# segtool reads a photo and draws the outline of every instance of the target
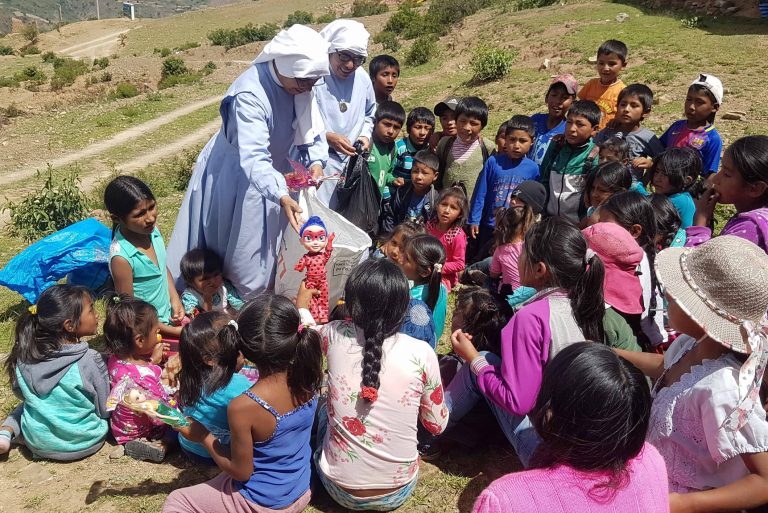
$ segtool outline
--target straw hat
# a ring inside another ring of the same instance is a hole
[[[760,247],[745,239],[728,235],[717,237],[695,248],[670,248],[663,251],[656,257],[656,273],[667,294],[714,340],[735,351],[750,355],[739,370],[738,382],[739,390],[739,403],[720,426],[730,430],[739,430],[747,423],[748,415],[759,401],[759,389],[768,359],[768,338],[765,319],[768,305],[768,256]]]
[[[768,309],[768,255],[760,248],[746,239],[727,235],[714,238],[696,248],[669,248],[658,254],[656,260],[656,274],[666,293],[673,297],[683,310],[702,326],[708,335],[722,344],[740,353],[751,353],[743,327],[745,320],[759,326],[762,322]]]

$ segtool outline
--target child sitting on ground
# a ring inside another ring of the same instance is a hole
[[[413,157],[409,180],[406,184],[396,189],[392,205],[392,210],[395,224],[399,224],[405,221],[410,221],[420,224],[425,224],[430,218],[436,204],[437,193],[433,184],[437,181],[439,163],[437,157],[428,150],[424,149],[417,152]]]
[[[406,246],[409,239],[417,235],[426,233],[426,229],[424,225],[409,221],[404,221],[396,225],[387,239],[384,240],[382,245],[374,256],[378,258],[385,257],[394,263],[399,265]]]
[[[431,220],[426,224],[427,232],[439,240],[445,249],[445,264],[442,268],[443,281],[448,292],[455,286],[461,273],[465,267],[465,259],[467,244],[467,239],[463,227],[468,214],[468,203],[462,187],[450,187],[443,190],[438,197],[433,211]]]
[[[717,237],[697,248],[669,248],[658,254],[656,270],[669,303],[669,325],[680,334],[664,355],[620,352],[621,356],[632,362],[655,381],[647,440],[657,448],[667,462],[671,511],[747,511],[768,503],[768,471],[766,466],[768,441],[768,423],[759,393],[768,357],[765,314],[768,309],[768,257],[763,250],[745,239],[728,235]]]
[[[700,74],[699,78],[693,81],[688,89],[684,105],[684,114],[686,119],[677,121],[670,126],[660,139],[661,143],[667,148],[691,147],[700,153],[702,161],[702,178],[718,172],[722,148],[722,140],[714,125],[715,118],[723,100],[723,85],[717,77],[709,74]]]
[[[501,279],[498,288],[500,294],[505,284],[509,289],[506,294],[512,293],[516,289],[520,287],[520,276],[518,266],[518,261],[523,249],[525,233],[539,220],[545,204],[546,192],[543,186],[539,182],[532,180],[526,180],[510,193],[509,206],[498,213],[498,220],[493,234],[494,240],[494,247],[488,275],[493,279]]]
[[[487,125],[488,115],[488,107],[482,99],[475,97],[466,97],[461,100],[456,107],[455,111],[457,132],[455,136],[443,137],[435,150],[440,162],[439,189],[460,183],[464,185],[467,192],[467,198],[471,197],[478,177],[493,148],[481,136],[482,129]]]
[[[456,123],[456,116],[455,111],[460,99],[456,97],[450,96],[435,105],[433,112],[436,118],[440,120],[441,130],[433,133],[429,141],[429,149],[434,152],[438,144],[442,138],[455,136],[457,128]]]
[[[602,513],[669,513],[665,463],[658,451],[645,441],[651,404],[647,383],[639,370],[604,346],[590,342],[579,342],[564,349],[552,358],[544,370],[542,382],[531,416],[534,427],[541,441],[529,470],[510,474],[494,481],[476,500],[472,513],[516,513],[564,511]]]
[[[161,401],[168,401],[168,394],[160,381],[162,370],[159,365],[163,358],[164,344],[159,341],[159,321],[155,309],[147,302],[123,294],[111,297],[108,301],[104,332],[106,350],[110,355],[107,365],[111,385],[113,389],[125,378],[129,378],[139,387],[155,398]],[[123,404],[118,404],[110,419],[111,431],[118,444],[125,445],[125,454],[137,459],[159,462],[163,460],[169,448],[173,432],[167,429],[167,425],[144,414],[138,413]]]
[[[182,329],[179,354],[181,361],[181,370],[178,377],[179,383],[179,403],[185,416],[199,422],[218,439],[220,444],[229,445],[230,431],[227,415],[227,408],[230,402],[252,386],[251,381],[243,375],[237,372],[242,363],[234,330],[224,329],[232,321],[230,316],[222,311],[201,312],[189,325]],[[198,443],[187,440],[183,435],[179,435],[179,441],[182,451],[191,461],[216,465],[205,447]]]
[[[633,180],[638,181],[643,181],[643,174],[651,165],[653,160],[665,149],[654,132],[640,125],[650,113],[653,105],[653,92],[649,87],[643,84],[631,84],[620,91],[618,98],[617,113],[612,123],[598,133],[594,140],[599,145],[607,139],[614,136],[620,136],[627,141],[629,148],[629,158],[633,172]]]
[[[181,274],[187,286],[183,292],[181,298],[185,311],[193,317],[199,313],[217,310],[224,311],[233,316],[244,304],[237,291],[231,283],[222,276],[223,270],[223,263],[217,253],[207,249],[197,248],[186,253],[182,258],[180,264]]]
[[[323,378],[321,340],[317,332],[303,325],[298,311],[288,298],[265,292],[247,303],[239,313],[237,322],[230,322],[221,328],[224,337],[237,341],[239,349],[248,360],[258,363],[260,380],[227,405],[227,418],[231,434],[229,448],[220,443],[215,434],[196,421],[177,430],[186,439],[203,445],[222,472],[210,481],[171,492],[163,507],[163,513],[231,513],[281,511],[288,513],[299,513],[306,508],[310,500],[311,456],[310,438],[317,405],[317,394]]]
[[[429,139],[435,127],[435,118],[432,112],[424,107],[415,107],[408,115],[406,121],[407,135],[396,141],[395,146],[396,159],[393,173],[396,178],[402,178],[406,184],[411,180],[411,173],[413,166],[413,157],[419,151],[424,150],[428,150]],[[391,195],[394,196],[394,190]]]
[[[650,173],[650,179],[656,194],[661,194],[669,198],[680,215],[683,229],[692,226],[695,212],[695,205],[691,193],[702,170],[702,162],[698,152],[690,148],[670,148],[661,154],[659,158],[654,161]]]
[[[720,233],[722,235],[730,234],[750,240],[768,253],[768,136],[758,135],[744,137],[734,142],[726,151],[723,157],[722,170],[713,176],[711,186],[696,202],[696,212],[693,225],[686,230],[687,237],[686,246],[697,246],[713,236],[710,226],[717,203],[735,206],[736,213],[727,222]]]
[[[598,208],[612,196],[616,194],[630,190],[632,183],[631,174],[625,165],[618,162],[608,162],[599,166],[596,170],[589,174],[586,181],[584,197],[584,203],[587,208],[586,216],[580,220],[579,224],[580,228],[585,228],[598,222]]]
[[[526,156],[530,149],[535,135],[533,122],[529,116],[515,115],[508,121],[506,132],[506,150],[504,154],[489,157],[476,181],[468,222],[471,237],[476,240],[477,246],[481,248],[492,239],[495,223],[494,217],[497,210],[509,207],[510,194],[522,182],[528,180],[537,180],[539,176],[538,166]]]
[[[381,196],[380,217],[380,232],[389,233],[394,226],[392,218],[390,184],[400,188],[404,183],[403,178],[395,178],[393,174],[395,162],[395,141],[399,135],[406,116],[403,107],[397,102],[385,101],[378,105],[375,116],[375,123],[372,135],[372,141],[370,153],[368,159],[368,169],[377,185]]]
[[[531,116],[533,121],[536,134],[534,144],[527,156],[537,164],[541,165],[550,143],[555,136],[564,133],[566,124],[566,115],[576,97],[578,90],[578,82],[571,74],[563,74],[553,78],[545,96],[548,113],[538,113]]]
[[[591,154],[594,146],[593,138],[599,126],[600,110],[593,101],[576,101],[568,111],[564,140],[551,143],[540,167],[541,181],[548,190],[548,198],[546,212],[549,216],[560,216],[575,224],[579,221],[580,213],[585,211],[582,198],[586,178],[597,165],[599,156]]]
[[[679,213],[670,200],[666,196],[659,194],[655,194],[650,197],[652,205],[654,209],[657,226],[656,242],[658,251],[671,247],[684,247],[686,240],[686,231],[682,227],[682,223]]]
[[[166,250],[162,235],[157,227],[157,203],[149,187],[142,181],[132,176],[122,175],[111,181],[106,187],[104,193],[104,204],[113,222],[113,240],[110,247],[109,268],[117,292],[146,301],[156,309],[160,324],[160,331],[163,336],[177,339],[181,331],[181,323],[185,315],[184,309],[175,287],[173,279],[166,267]]]
[[[393,100],[392,95],[399,81],[400,68],[397,59],[389,55],[384,54],[375,56],[369,63],[369,73],[377,103]]]
[[[604,129],[616,116],[619,93],[625,88],[625,84],[618,77],[626,66],[628,51],[627,47],[623,42],[616,40],[608,40],[597,49],[597,60],[596,67],[599,77],[590,80],[578,91],[578,99],[583,100],[590,100],[597,104],[602,114],[598,129]]]
[[[24,401],[11,412],[0,428],[0,455],[9,452],[11,440],[23,435],[23,443],[31,450],[34,457],[65,461],[78,460],[96,453],[103,445],[108,429],[106,402],[109,392],[109,380],[105,363],[101,355],[80,338],[95,335],[98,329],[98,317],[89,291],[83,287],[67,285],[53,285],[41,294],[37,303],[21,314],[16,323],[14,343],[4,365],[14,393]]]
[[[410,290],[410,297],[424,301],[432,312],[436,339],[439,340],[444,329],[447,310],[447,300],[448,292],[442,280],[442,271],[445,260],[445,251],[439,240],[429,234],[420,234],[409,239],[404,251],[399,265],[408,279],[413,284]]]

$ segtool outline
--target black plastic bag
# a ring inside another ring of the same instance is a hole
[[[336,187],[336,210],[348,220],[369,235],[372,239],[376,237],[378,230],[378,222],[381,199],[378,187],[368,169],[367,160],[370,153],[362,152],[360,145],[356,143],[355,147],[358,151],[354,156],[350,157],[348,164],[340,178]]]

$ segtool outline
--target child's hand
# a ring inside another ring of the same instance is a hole
[[[653,164],[653,159],[646,157],[637,157],[632,160],[632,166],[637,169],[647,170],[651,168]]]
[[[461,358],[467,362],[470,362],[479,355],[479,354],[472,342],[472,335],[464,333],[460,328],[452,333],[451,340],[453,351]]]
[[[158,365],[162,362],[163,358],[163,353],[170,350],[170,344],[165,342],[159,342],[154,347],[151,355],[150,360],[153,364]]]
[[[471,235],[472,239],[476,239],[478,234],[479,234],[479,226],[477,225],[470,225],[470,237]]]
[[[299,308],[309,309],[312,297],[319,295],[319,290],[315,289],[310,289],[306,288],[305,282],[302,281],[298,290],[296,300],[296,307]]]
[[[694,511],[690,506],[691,502],[690,499],[686,499],[684,494],[670,493],[669,497],[670,513],[689,513]]]
[[[210,433],[203,425],[196,421],[190,419],[190,424],[187,426],[173,427],[177,432],[184,436],[187,440],[201,444]]]
[[[370,148],[370,142],[369,138],[362,136],[358,137],[357,141],[360,141],[362,144],[363,151],[368,151]]]
[[[397,187],[400,187],[405,184],[405,182],[404,178],[400,177],[398,177],[391,183]]]
[[[186,314],[183,305],[178,297],[172,297],[171,300],[172,314],[171,319],[173,324],[179,326]]]
[[[320,164],[314,164],[309,170],[311,174],[313,180],[318,180],[324,177],[323,167]]]
[[[694,202],[696,210],[693,224],[696,226],[708,226],[713,216],[715,208],[719,198],[719,195],[710,185]]]

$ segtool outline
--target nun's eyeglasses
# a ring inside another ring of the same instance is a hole
[[[319,78],[294,78],[295,81],[298,88],[303,91],[308,91],[322,79]]]
[[[366,57],[362,56],[355,55],[344,52],[335,52],[341,62],[345,64],[351,62],[356,66],[360,66],[366,62]]]

